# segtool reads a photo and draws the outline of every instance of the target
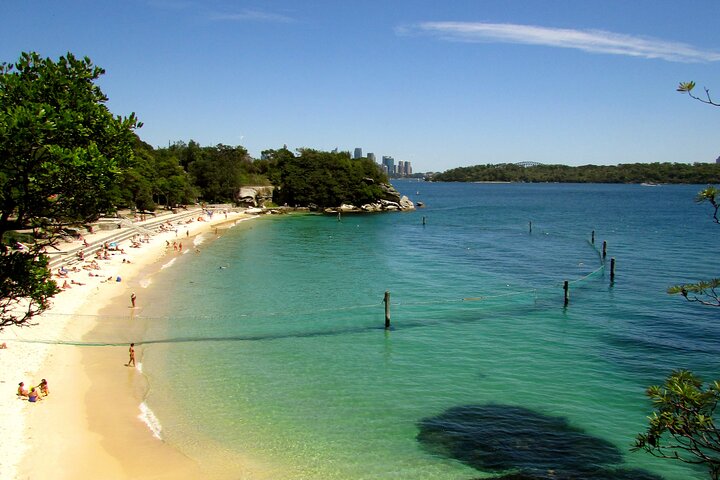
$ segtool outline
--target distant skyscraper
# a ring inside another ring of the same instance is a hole
[[[375,162],[376,162],[376,158],[374,153],[369,152],[368,154],[367,152],[367,158],[372,161]]]
[[[396,172],[394,160],[395,159],[391,156],[383,156],[382,159],[382,164],[386,169],[388,174],[391,175],[395,174]]]
[[[354,150],[354,156],[353,158],[357,159],[362,157],[362,148],[358,147],[357,146]]]

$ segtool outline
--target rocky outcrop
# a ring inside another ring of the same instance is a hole
[[[241,187],[237,196],[237,204],[249,207],[261,207],[265,205],[265,203],[271,201],[272,199],[274,188],[273,186],[248,186],[244,187]]]
[[[391,184],[383,183],[379,185],[382,191],[382,199],[386,200],[391,202],[400,203],[403,197],[401,195]]]
[[[391,184],[380,184],[382,191],[382,197],[378,201],[360,206],[345,204],[335,208],[327,208],[323,211],[328,214],[343,213],[383,212],[394,211],[401,211],[414,210],[416,205],[406,196],[402,196]],[[365,179],[365,182],[374,183],[372,179]]]

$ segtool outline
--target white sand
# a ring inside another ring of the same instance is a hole
[[[25,328],[9,327],[0,332],[0,343],[6,342],[8,349],[0,349],[0,424],[4,446],[0,451],[0,477],[4,479],[49,478],[88,478],[94,470],[94,478],[138,478],[145,475],[149,458],[136,457],[161,443],[144,424],[141,429],[133,422],[127,422],[133,430],[124,437],[117,424],[90,428],[90,420],[100,414],[91,412],[92,404],[100,397],[110,412],[101,414],[113,416],[113,403],[117,402],[117,411],[132,418],[138,408],[129,387],[116,399],[93,395],[93,387],[98,380],[81,361],[81,347],[31,342],[37,340],[50,342],[68,336],[77,339],[92,328],[92,322],[74,320],[73,314],[94,315],[112,302],[130,303],[128,281],[138,276],[144,267],[174,253],[172,247],[166,253],[166,241],[184,240],[186,229],[191,236],[210,230],[219,224],[252,218],[246,215],[231,212],[226,215],[216,213],[211,220],[179,224],[177,233],[172,231],[155,234],[139,248],[131,248],[129,239],[118,244],[126,254],[115,253],[109,260],[98,260],[101,270],[92,270],[102,276],[89,277],[87,269],[69,273],[68,282],[74,280],[85,285],[73,284],[54,298],[49,313],[34,320],[38,325]],[[152,461],[163,473],[147,471],[147,478],[190,478],[197,473],[185,466],[176,452],[154,450]],[[16,397],[18,383],[24,380],[26,388],[40,383],[41,378],[48,378],[50,396],[34,404]],[[86,239],[92,243],[116,236],[124,230],[113,230],[87,235]],[[124,458],[117,452],[126,440],[141,449],[132,451],[133,458]],[[109,448],[106,440],[113,438],[114,448]],[[118,355],[128,355],[124,346]],[[106,363],[105,357],[100,356],[97,362]],[[73,461],[87,464],[83,466],[72,464]],[[176,225],[175,216],[167,218]],[[64,279],[56,279],[61,286]],[[120,275],[122,282],[114,281]],[[122,263],[124,258],[132,263]],[[186,248],[192,246],[186,241]],[[132,375],[133,369],[126,369]]]

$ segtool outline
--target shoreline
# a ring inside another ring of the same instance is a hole
[[[0,470],[5,478],[97,478],[99,471],[105,479],[180,479],[204,476],[196,463],[157,437],[148,423],[140,418],[153,414],[141,410],[143,392],[147,390],[147,383],[140,368],[126,368],[128,345],[76,342],[98,328],[122,331],[142,308],[143,292],[153,288],[145,279],[160,271],[168,258],[181,255],[166,246],[177,240],[186,243],[185,255],[194,249],[194,238],[227,224],[257,217],[231,211],[226,217],[219,213],[206,221],[181,222],[178,232],[171,230],[157,233],[139,248],[130,248],[130,240],[118,242],[124,253],[115,252],[109,260],[101,261],[101,273],[91,277],[85,269],[69,273],[72,284],[53,298],[53,307],[34,320],[38,325],[23,329],[8,327],[0,335],[9,348],[0,350],[0,359],[5,367],[0,377],[5,394],[0,397],[0,424],[5,432],[6,447],[0,455]],[[35,404],[19,399],[15,394],[19,380],[30,386],[39,383],[40,378],[48,378],[51,395]],[[138,309],[130,309],[130,292],[138,291]],[[140,346],[136,351],[139,365],[143,354]]]

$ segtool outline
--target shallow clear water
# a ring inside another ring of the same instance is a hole
[[[247,460],[274,479],[372,479],[379,478],[465,479],[498,476],[504,467],[484,468],[431,428],[468,422],[467,412],[491,413],[471,429],[469,443],[482,439],[499,444],[523,437],[521,430],[536,428],[528,438],[563,438],[578,446],[572,432],[583,431],[601,460],[581,448],[566,451],[554,443],[515,448],[514,466],[542,475],[551,467],[531,455],[544,449],[558,459],[551,469],[575,476],[578,463],[605,469],[642,469],[667,479],[705,478],[703,471],[628,451],[635,435],[643,430],[650,407],[643,389],[661,382],[673,368],[689,368],[709,379],[718,377],[720,312],[665,294],[668,285],[716,276],[719,227],[711,222],[709,208],[691,201],[701,186],[454,184],[398,182],[397,189],[428,206],[409,213],[344,216],[291,216],[264,218],[242,223],[180,258],[153,279],[157,302],[144,310],[143,368],[150,385],[146,401],[162,423],[162,438],[200,461],[211,458],[227,469],[253,473]],[[611,286],[599,252],[605,239],[609,257],[617,258],[617,279]],[[383,292],[390,291],[393,330],[384,331]],[[546,419],[565,418],[569,430],[547,431]],[[571,281],[570,306],[563,309],[562,281]],[[486,430],[499,417],[511,419],[502,429]]]

